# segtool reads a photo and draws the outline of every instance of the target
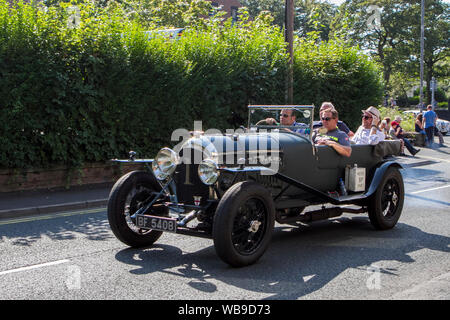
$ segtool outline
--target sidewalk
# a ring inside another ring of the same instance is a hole
[[[31,215],[52,213],[93,208],[106,207],[109,194],[113,184],[106,184],[88,185],[72,187],[69,189],[47,190],[25,191],[0,193],[0,219],[5,218],[13,218]]]
[[[43,214],[48,214],[67,211],[80,210],[91,208],[106,208],[109,194],[114,183],[106,184],[88,185],[73,187],[69,189],[26,191],[0,193],[0,219],[7,218],[13,218],[30,215]],[[422,150],[414,157],[409,155],[405,157],[397,157],[397,161],[406,169],[419,166],[435,163],[439,161],[450,161],[450,136],[444,136],[446,147],[432,149],[428,148],[419,148]]]

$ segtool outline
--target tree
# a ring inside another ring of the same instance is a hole
[[[359,45],[362,49],[370,53],[383,67],[383,79],[388,87],[392,73],[405,54],[405,48],[403,44],[407,35],[407,30],[410,29],[413,22],[411,18],[407,13],[411,5],[410,1],[394,0],[348,0],[340,7],[340,11],[333,23],[333,32],[345,37],[355,45]],[[346,34],[342,33],[343,29]]]
[[[273,17],[273,23],[283,28],[285,19],[285,0],[241,0],[240,2],[243,6],[247,7],[249,14],[250,18],[253,19],[257,17],[260,13],[265,11],[270,13]]]
[[[407,77],[417,77],[419,72],[420,52],[420,0],[347,0],[340,8],[332,26],[332,34],[345,38],[369,53],[383,66],[383,78],[388,90],[392,88],[391,77],[393,73],[398,72]],[[425,11],[425,56],[424,60],[426,81],[429,84],[432,77],[438,75],[434,69],[435,64],[449,56],[450,23],[449,14],[449,5],[440,0],[427,0]],[[427,92],[428,102],[430,99],[429,88]]]
[[[308,33],[315,32],[320,40],[326,41],[330,40],[331,23],[336,13],[337,7],[327,2],[321,2],[314,0],[296,0],[296,14],[295,25],[294,27],[298,36],[302,37],[306,37]]]
[[[294,31],[299,37],[306,37],[309,32],[316,32],[320,40],[329,40],[329,35],[331,28],[330,24],[336,11],[336,6],[329,3],[316,0],[296,0],[294,4],[295,8]],[[241,0],[241,4],[248,8],[249,14],[252,19],[256,18],[261,12],[265,11],[270,12],[274,19],[273,23],[283,28],[285,23],[285,0]]]
[[[159,27],[183,27],[201,22],[203,19],[207,18],[212,10],[211,2],[204,0],[132,0],[127,2],[131,8],[130,13],[131,18],[137,20],[142,26],[150,26],[155,25]]]
[[[126,10],[129,19],[137,21],[141,25],[147,28],[154,27],[183,27],[200,23],[206,18],[208,18],[213,9],[210,1],[202,0],[96,0],[95,5],[102,8],[108,8],[116,6],[120,6]],[[43,0],[47,6],[52,6],[57,5],[61,2],[73,2],[73,0]],[[77,0],[80,2],[87,2],[90,0]]]
[[[450,5],[441,0],[427,1],[425,3],[424,62],[424,71],[426,83],[426,98],[427,104],[431,103],[431,94],[430,85],[432,77],[437,77],[449,78],[449,72],[450,42]],[[406,44],[410,54],[412,63],[408,71],[414,75],[418,74],[420,59],[420,46],[415,35],[420,34],[420,24],[415,24],[409,31],[409,38]],[[420,21],[420,1],[410,8],[409,15],[415,20]],[[438,69],[434,68],[438,65],[440,66]]]

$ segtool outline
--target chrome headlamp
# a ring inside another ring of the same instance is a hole
[[[218,165],[213,160],[209,159],[205,159],[199,164],[198,169],[198,174],[200,179],[203,183],[207,185],[211,185],[215,183],[217,181],[219,174]]]
[[[179,162],[179,157],[177,153],[169,148],[162,148],[158,153],[152,163],[152,167],[155,177],[159,180],[164,180],[172,174],[175,170],[180,161]]]

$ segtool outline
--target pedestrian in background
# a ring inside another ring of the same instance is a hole
[[[419,113],[416,118],[415,123],[415,132],[419,133],[422,135],[425,142],[425,145],[427,145],[427,136],[423,126],[423,114],[421,113]]]
[[[436,126],[433,128],[435,128],[434,133],[435,137],[437,135],[439,139],[439,145],[440,147],[444,147],[445,146],[444,143],[443,135],[442,134]]]
[[[413,147],[410,141],[404,136],[404,132],[398,121],[402,121],[400,117],[395,117],[396,121],[392,121],[391,126],[391,130],[393,130],[393,134],[397,139],[401,139],[404,143],[404,145],[413,156],[419,152],[420,150]]]
[[[390,117],[385,117],[381,122],[379,128],[385,135],[385,140],[387,140],[391,139],[390,135],[391,121]]]
[[[431,148],[434,142],[434,134],[436,125],[437,115],[432,109],[432,105],[428,105],[427,107],[427,111],[423,113],[423,121],[422,123],[426,133],[427,137],[427,145]]]
[[[353,137],[354,133],[349,128],[343,121],[339,120],[337,124],[338,129],[341,131],[345,132],[348,136],[349,137]],[[320,119],[320,114],[324,111],[329,109],[336,110],[335,106],[330,102],[323,102],[320,108],[319,113],[319,117]],[[313,125],[313,129],[317,129],[324,126],[322,121],[314,121]]]

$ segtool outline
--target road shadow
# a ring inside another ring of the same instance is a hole
[[[415,262],[408,254],[423,248],[444,252],[449,252],[450,237],[427,233],[415,227],[400,222],[394,229],[383,231],[375,231],[368,222],[367,217],[358,217],[348,218],[344,217],[339,219],[317,223],[311,226],[291,227],[280,226],[276,228],[271,244],[268,250],[256,264],[242,268],[232,268],[221,261],[216,254],[213,245],[192,253],[185,253],[180,249],[170,245],[158,244],[146,249],[125,249],[116,254],[116,260],[134,267],[130,272],[137,275],[144,275],[156,272],[161,272],[188,279],[191,287],[203,292],[210,293],[217,291],[217,287],[213,282],[218,280],[232,286],[255,292],[270,294],[269,299],[298,299],[322,288],[348,269],[354,268],[366,271],[379,261],[390,260],[408,263]],[[392,276],[397,276],[397,270],[380,268],[379,272]]]
[[[10,239],[13,245],[24,246],[30,246],[34,243],[45,237],[55,240],[72,240],[83,235],[87,240],[102,241],[115,238],[111,234],[108,221],[105,217],[105,213],[94,213],[92,214],[86,214],[70,216],[64,216],[45,220],[38,220],[25,223],[27,224],[17,223],[4,225],[0,226],[0,239]]]
[[[436,183],[440,183],[445,184],[450,181],[446,176],[444,171],[441,171],[416,167],[411,167],[401,171],[403,176],[405,185],[412,186],[419,185],[426,181],[432,181]]]
[[[444,147],[434,147],[433,150],[446,155],[450,155],[450,152],[447,150],[449,149],[445,150],[442,148],[447,148],[447,146],[442,146]]]

